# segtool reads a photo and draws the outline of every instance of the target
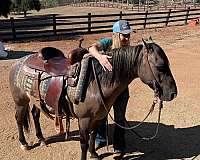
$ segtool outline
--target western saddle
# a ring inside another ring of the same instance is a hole
[[[63,88],[67,85],[71,86],[76,86],[77,83],[80,70],[80,62],[84,55],[85,54],[89,52],[86,49],[79,47],[69,52],[69,58],[66,58],[62,51],[52,47],[46,47],[40,50],[40,52],[36,54],[34,54],[27,58],[24,65],[27,69],[28,66],[28,75],[34,77],[36,77],[33,83],[35,83],[34,85],[36,89],[34,92],[38,94],[34,97],[40,99],[41,108],[44,110],[48,117],[52,118],[47,109],[42,107],[46,106],[46,104],[52,108],[53,109],[56,116],[60,116],[62,114],[61,107],[60,105],[59,107],[59,102]],[[40,92],[40,85],[43,80],[49,78],[50,78],[50,82],[49,82],[45,97],[42,98]],[[81,40],[80,43],[82,42]]]

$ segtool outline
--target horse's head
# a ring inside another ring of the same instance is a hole
[[[160,100],[166,101],[170,101],[174,99],[177,95],[177,87],[169,66],[169,62],[167,57],[163,50],[160,46],[155,43],[151,42],[145,42],[143,39],[143,48],[141,52],[142,53],[141,62],[139,67],[138,74],[141,80],[151,88],[155,91],[155,93],[159,96]]]

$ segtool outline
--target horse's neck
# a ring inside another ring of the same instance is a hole
[[[131,47],[126,47],[117,49],[113,49],[109,54],[111,57],[112,55],[112,61],[111,61],[113,68],[112,72],[104,71],[99,63],[96,63],[95,68],[101,84],[109,87],[116,83],[130,83],[134,78],[138,77],[138,67],[140,64],[140,59],[141,59],[139,55],[141,51],[142,47],[142,45],[137,45],[139,46]]]

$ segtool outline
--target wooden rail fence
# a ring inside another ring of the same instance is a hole
[[[139,11],[137,12],[149,10],[150,11],[167,10],[171,9],[176,10],[185,9],[185,11],[188,7],[193,8],[200,8],[200,4],[198,3],[182,4],[184,5],[176,4],[167,5],[153,4],[140,4],[142,5],[136,4],[127,3],[105,2],[107,3],[103,2],[99,1],[100,2],[83,2],[81,3],[77,1],[77,4],[75,0],[75,3],[70,3],[65,5],[67,5],[77,7],[95,7],[112,8],[117,8],[126,10],[135,11]]]
[[[129,21],[131,26],[134,30],[138,30],[150,28],[154,28],[171,26],[178,25],[186,25],[190,19],[196,19],[200,18],[200,9],[193,9],[189,8],[181,10],[174,10],[170,9],[167,11],[162,11],[150,12],[150,11],[135,13],[124,13],[123,14],[121,10],[120,13],[101,15],[93,15],[89,12],[87,15],[75,16],[64,16],[52,15],[44,16],[22,19],[16,19],[12,18],[4,20],[0,20],[0,40],[4,41],[15,40],[31,39],[36,38],[41,38],[53,36],[55,37],[60,36],[72,35],[85,34],[97,33],[106,32],[111,32],[113,23],[117,20],[121,19],[125,19]]]

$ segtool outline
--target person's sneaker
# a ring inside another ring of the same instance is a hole
[[[122,158],[125,154],[123,151],[119,150],[114,150],[113,157],[113,159],[118,160],[122,159]]]
[[[106,142],[98,142],[100,143],[96,143],[96,150],[100,149],[101,148],[106,146]]]

